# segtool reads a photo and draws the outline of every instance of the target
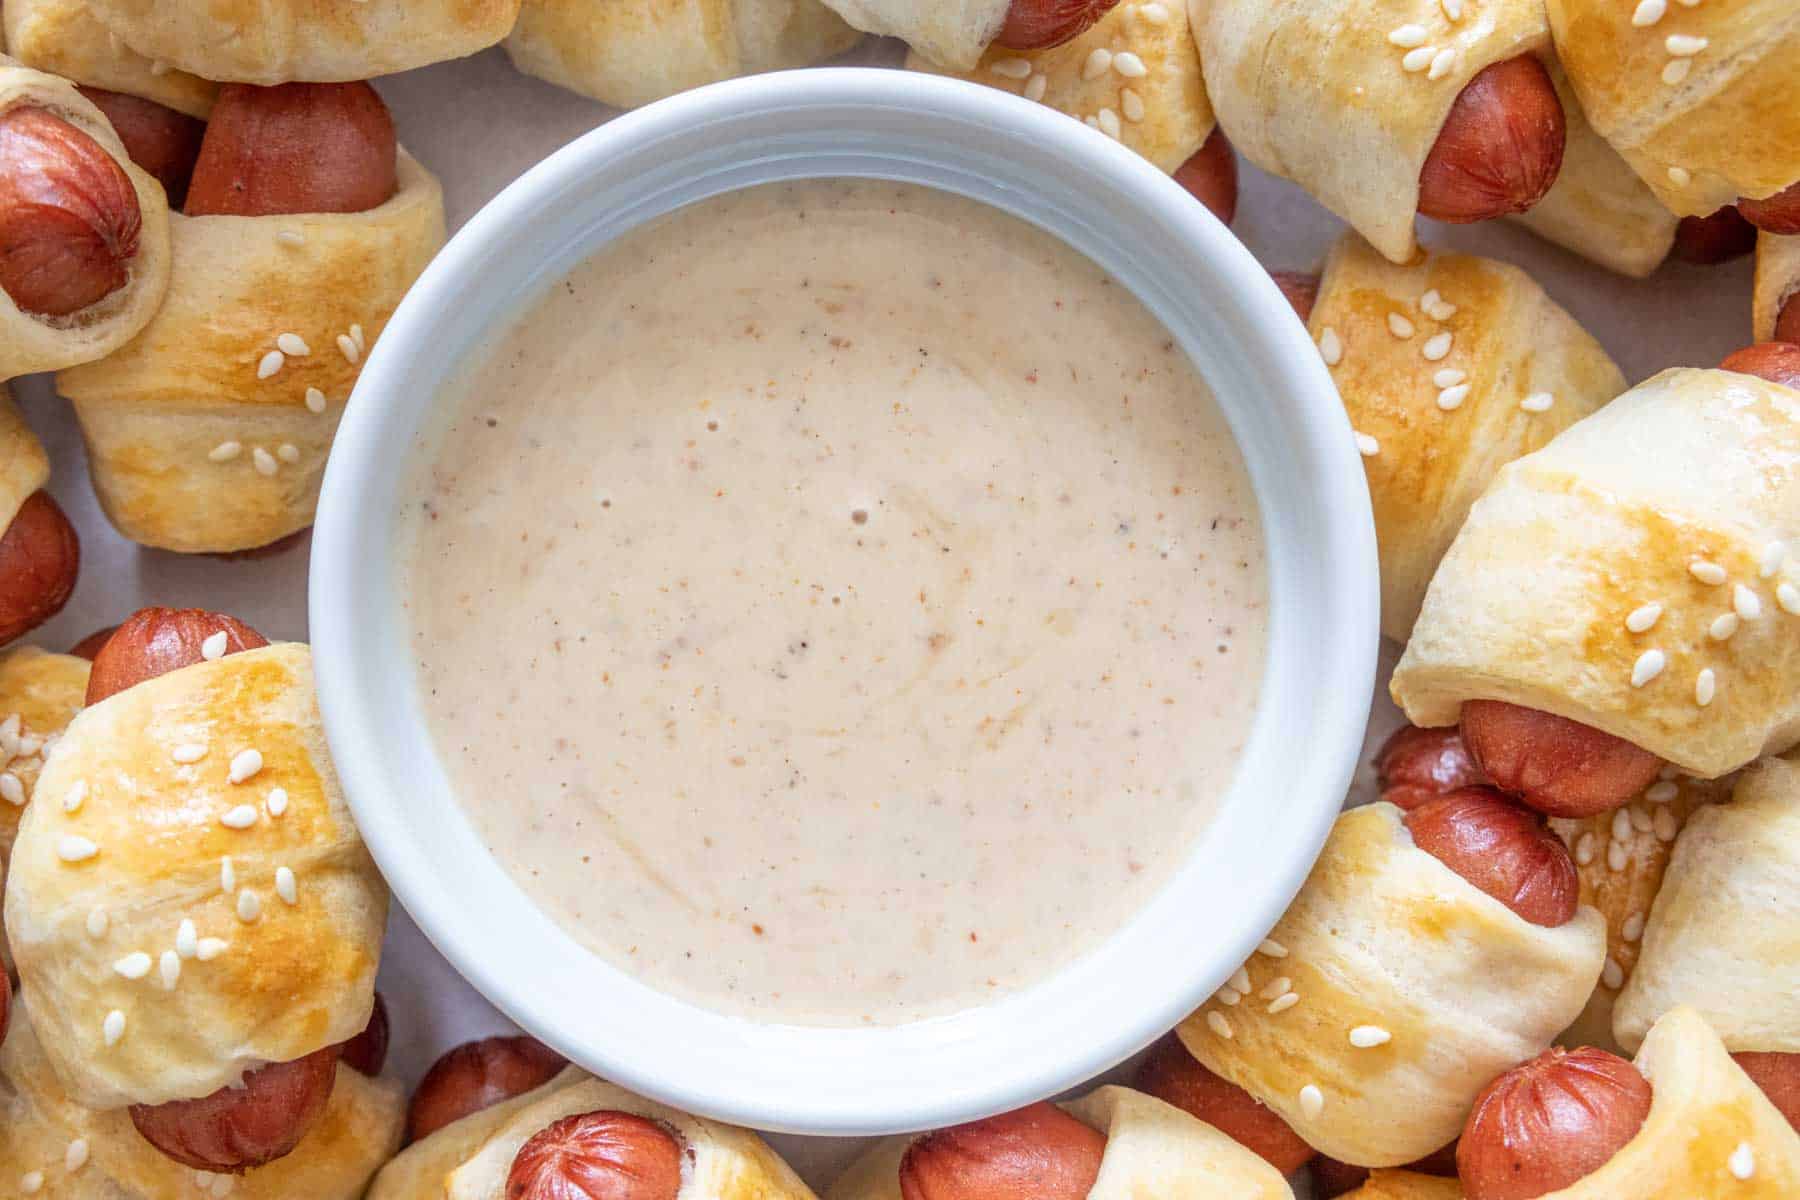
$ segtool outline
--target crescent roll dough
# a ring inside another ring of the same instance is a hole
[[[130,265],[126,284],[96,303],[64,318],[24,313],[4,291],[0,291],[0,380],[92,361],[116,350],[143,329],[161,304],[169,283],[171,261],[168,206],[160,184],[133,164],[107,119],[66,80],[21,65],[12,59],[0,55],[0,113],[19,107],[40,107],[65,120],[94,139],[127,172],[136,194],[141,216],[138,250]]]
[[[1759,342],[1773,340],[1777,323],[1784,307],[1792,297],[1800,293],[1800,236],[1788,237],[1776,236],[1766,233],[1759,233],[1755,261],[1754,308],[1753,316],[1754,340]]]
[[[65,77],[74,82],[144,98],[197,118],[209,116],[219,85],[161,65],[133,51],[99,21],[86,0],[8,0],[0,14],[4,19],[7,52],[28,66]]]
[[[290,1155],[237,1176],[216,1176],[186,1168],[155,1149],[138,1134],[126,1110],[98,1112],[70,1101],[30,1024],[15,1008],[11,1028],[0,1054],[0,1179],[40,1200],[182,1200],[229,1195],[234,1200],[358,1200],[375,1169],[399,1148],[405,1104],[397,1082],[368,1078],[340,1064],[326,1109]],[[35,1192],[22,1184],[31,1174],[39,1177]]]
[[[1442,1178],[1405,1171],[1376,1170],[1362,1187],[1346,1195],[1343,1200],[1463,1200],[1464,1193],[1456,1180]]]
[[[1107,1138],[1100,1171],[1087,1200],[1292,1200],[1292,1191],[1274,1167],[1215,1128],[1153,1097],[1120,1086],[1104,1086],[1080,1099],[1058,1106]],[[826,1192],[826,1200],[902,1200],[897,1171],[914,1137],[900,1136],[876,1143]]]
[[[1501,1072],[1543,1051],[1582,1009],[1602,968],[1605,932],[1600,914],[1586,907],[1559,929],[1530,924],[1413,844],[1398,807],[1382,801],[1341,815],[1300,894],[1245,969],[1250,990],[1230,987],[1177,1028],[1182,1044],[1211,1070],[1244,1088],[1280,1115],[1309,1144],[1328,1156],[1364,1166],[1395,1166],[1422,1158],[1456,1138],[1480,1089]],[[1388,1040],[1366,1048],[1351,1043],[1354,1029]]]
[[[1669,4],[1657,20],[1644,22],[1645,7],[1620,0],[1549,0],[1548,11],[1557,51],[1592,127],[1613,145],[1671,211],[1680,216],[1706,216],[1742,197],[1765,199],[1800,179],[1800,107],[1794,92],[1794,61],[1800,54],[1800,9],[1788,0],[1708,0],[1703,4]]]
[[[1602,348],[1521,269],[1492,260],[1460,254],[1423,253],[1406,265],[1392,264],[1352,233],[1340,240],[1327,260],[1309,326],[1332,372],[1363,452],[1378,534],[1384,635],[1404,643],[1412,628],[1432,575],[1475,501],[1503,464],[1548,443],[1551,438],[1625,389],[1624,377]]]
[[[57,389],[73,403],[86,440],[93,481],[103,508],[120,533],[146,545],[186,552],[227,552],[261,547],[311,525],[330,443],[363,359],[400,300],[444,241],[443,195],[436,179],[401,151],[396,196],[367,212],[256,216],[173,216],[175,267],[167,301],[142,335],[102,361],[58,374]],[[285,354],[278,348],[294,336],[305,353]]]
[[[50,464],[41,444],[24,420],[12,398],[11,391],[4,383],[0,383],[0,535],[4,535],[26,500],[46,485],[50,475]]]
[[[1651,1111],[1636,1136],[1599,1169],[1569,1187],[1544,1195],[1540,1200],[1694,1200],[1701,1197],[1735,1200],[1789,1200],[1800,1193],[1800,1140],[1784,1117],[1732,1060],[1707,1022],[1691,1009],[1677,1008],[1660,1018],[1633,1062],[1653,1087]]]
[[[303,644],[278,644],[183,668],[113,695],[74,718],[40,777],[21,824],[6,884],[5,919],[21,978],[23,1002],[74,1099],[102,1109],[209,1095],[260,1063],[289,1061],[356,1035],[368,1021],[387,905],[387,891],[357,833],[329,761],[314,697],[310,653]]]
[[[1261,168],[1297,183],[1362,233],[1386,258],[1405,263],[1414,254],[1420,173],[1458,95],[1486,67],[1523,55],[1548,52],[1549,33],[1541,4],[1526,0],[1493,0],[1464,6],[1461,20],[1452,23],[1436,0],[1189,0],[1210,94],[1220,121],[1238,151]],[[1425,42],[1409,49],[1389,37],[1408,24],[1423,27]],[[1420,69],[1407,70],[1406,59],[1432,47]]]
[[[472,54],[502,40],[518,15],[520,0],[86,0],[96,16],[136,54],[210,80],[270,85],[295,81],[358,81]]]
[[[1743,775],[1730,803],[1710,806],[1696,813],[1680,836],[1647,924],[1637,968],[1618,1000],[1613,1022],[1620,1043],[1635,1048],[1659,1016],[1678,1005],[1691,1008],[1708,1022],[1731,1051],[1800,1051],[1800,762],[1768,758]]]
[[[380,1172],[368,1194],[368,1200],[504,1200],[506,1179],[519,1149],[534,1135],[564,1117],[600,1110],[614,1110],[648,1118],[672,1130],[684,1144],[686,1155],[678,1200],[814,1200],[813,1193],[761,1139],[749,1131],[699,1118],[651,1101],[571,1067],[538,1089],[452,1123],[410,1147]]]
[[[1590,126],[1560,65],[1547,63],[1564,111],[1566,130],[1564,158],[1556,182],[1542,200],[1528,212],[1510,218],[1540,236],[1610,270],[1634,278],[1648,277],[1669,256],[1680,222],[1657,198],[1618,153]]]
[[[1441,727],[1455,722],[1465,699],[1496,699],[1560,715],[1616,735],[1701,777],[1715,778],[1800,740],[1800,470],[1800,392],[1732,371],[1677,369],[1655,376],[1563,433],[1545,448],[1505,467],[1470,515],[1436,574],[1389,690],[1415,724]],[[1650,603],[1662,606],[1654,625],[1642,633],[1627,630],[1626,617]]]
[[[26,646],[0,653],[0,867],[9,859],[24,809],[33,796],[38,777],[67,724],[83,706],[90,664],[81,658]],[[0,933],[0,965],[12,970],[11,950]]]
[[[954,70],[971,70],[1003,28],[1012,0],[823,0],[852,26],[867,33],[900,38],[928,59]]]
[[[1128,0],[1114,8],[1092,28],[1063,46],[1041,51],[1020,52],[994,47],[966,72],[940,66],[916,51],[907,57],[907,68],[962,78],[1031,98],[1107,132],[1170,174],[1200,149],[1216,125],[1185,10],[1179,5],[1133,3]],[[1106,69],[1094,71],[1094,64],[1103,62]]]
[[[816,0],[545,0],[526,0],[504,47],[518,70],[617,107],[636,107],[691,88],[739,76],[810,65],[848,49],[862,36]]]

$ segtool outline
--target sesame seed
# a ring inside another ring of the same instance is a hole
[[[1454,386],[1465,381],[1467,377],[1466,372],[1452,368],[1444,368],[1437,371],[1433,377],[1433,384],[1440,389]]]
[[[1442,322],[1450,320],[1459,311],[1458,307],[1454,304],[1439,300],[1428,310],[1428,314],[1435,320]]]
[[[86,928],[90,937],[97,940],[102,938],[106,935],[110,922],[107,914],[103,909],[96,907],[89,912],[86,922]]]
[[[226,631],[221,630],[210,635],[202,641],[201,651],[203,659],[209,661],[217,660],[225,654],[228,644],[228,636]]]
[[[113,971],[120,976],[129,980],[138,980],[147,976],[154,962],[148,952],[136,951],[116,960],[113,964]]]
[[[1440,390],[1437,399],[1437,406],[1444,411],[1454,411],[1466,400],[1471,390],[1471,385],[1465,383]]]
[[[1129,51],[1115,53],[1112,60],[1112,68],[1120,75],[1127,78],[1145,78],[1148,74],[1148,68],[1139,55]]]
[[[289,801],[288,793],[282,788],[271,789],[266,798],[266,807],[269,814],[272,818],[278,818],[284,814],[287,809]]]
[[[1642,688],[1659,676],[1667,665],[1666,653],[1659,649],[1651,649],[1643,652],[1637,659],[1632,670],[1631,685],[1635,688]]]
[[[1374,1048],[1388,1043],[1391,1039],[1391,1032],[1378,1026],[1368,1025],[1361,1025],[1352,1029],[1349,1034],[1349,1041],[1355,1048]]]
[[[207,748],[204,744],[192,743],[183,743],[174,747],[171,752],[171,758],[175,763],[185,765],[197,762],[206,756]]]
[[[1240,993],[1248,994],[1252,989],[1252,982],[1245,967],[1241,966],[1234,971],[1229,981],[1230,986]]]
[[[66,864],[74,864],[94,858],[99,852],[99,846],[90,839],[76,835],[65,835],[60,838],[57,848],[58,857]]]
[[[1740,1181],[1747,1181],[1754,1177],[1756,1169],[1756,1163],[1753,1149],[1748,1141],[1739,1143],[1728,1159],[1728,1167],[1732,1175]]]
[[[1164,4],[1157,2],[1142,4],[1138,9],[1138,13],[1144,20],[1153,25],[1163,25],[1169,20],[1169,11]]]
[[[1645,791],[1644,798],[1651,803],[1656,804],[1667,803],[1677,798],[1679,791],[1678,785],[1669,780],[1660,780]]]
[[[1759,577],[1766,579],[1774,576],[1786,559],[1787,551],[1785,544],[1780,541],[1772,541],[1764,547],[1759,559]]]
[[[125,1014],[121,1010],[113,1009],[105,1015],[102,1026],[102,1032],[105,1045],[109,1047],[115,1045],[124,1035],[126,1024]]]
[[[236,907],[237,916],[242,922],[251,923],[257,920],[261,915],[262,907],[260,899],[254,891],[247,889],[238,892]]]
[[[1262,999],[1269,1000],[1277,999],[1291,990],[1291,979],[1286,976],[1279,976],[1270,981],[1259,994]]]
[[[1656,625],[1664,610],[1662,604],[1655,602],[1649,602],[1633,610],[1625,619],[1625,626],[1631,633],[1645,633]]]
[[[1233,1037],[1233,1031],[1231,1025],[1222,1014],[1215,1010],[1209,1010],[1206,1014],[1206,1022],[1210,1030],[1219,1037],[1228,1040]]]
[[[217,445],[208,454],[209,460],[215,463],[222,463],[230,461],[238,457],[242,451],[242,443],[228,440]]]
[[[302,357],[310,354],[310,347],[299,335],[289,332],[285,332],[278,335],[276,340],[277,346],[286,357]]]
[[[1658,840],[1665,843],[1674,842],[1679,832],[1679,823],[1672,810],[1665,808],[1656,808],[1652,814],[1653,831]]]
[[[198,951],[198,939],[196,926],[192,920],[184,918],[179,924],[175,944],[176,951],[182,958],[193,959]]]
[[[1410,73],[1414,73],[1425,70],[1432,65],[1437,52],[1435,47],[1427,45],[1410,50],[1403,58],[1402,63],[1403,69]]]
[[[1089,53],[1082,67],[1081,76],[1084,81],[1093,81],[1104,75],[1112,68],[1113,54],[1111,50],[1104,47],[1096,47]]]
[[[256,748],[247,748],[236,753],[231,759],[228,776],[229,782],[233,784],[240,784],[254,777],[263,769],[263,756]]]
[[[292,443],[283,443],[276,449],[276,455],[283,463],[294,464],[300,460],[301,454],[297,446]]]
[[[1098,130],[1099,126],[1097,117],[1090,115],[1083,118],[1083,123],[1093,129]]]
[[[1301,1088],[1298,1097],[1300,1106],[1307,1119],[1317,1119],[1324,1107],[1324,1097],[1322,1092],[1316,1085],[1308,1084]]]
[[[322,391],[316,387],[309,387],[305,394],[305,404],[308,410],[316,414],[321,414],[326,410],[327,401]]]
[[[1687,74],[1690,65],[1688,60],[1678,60],[1666,66],[1662,75],[1666,83],[1676,83]],[[1684,168],[1677,166],[1670,166],[1667,171],[1668,180],[1677,187],[1686,187],[1691,181],[1691,174]]]
[[[1740,619],[1734,611],[1719,615],[1711,624],[1709,628],[1709,637],[1716,641],[1724,641],[1730,639],[1738,629],[1740,624]]]
[[[1708,38],[1679,34],[1671,34],[1665,40],[1665,48],[1672,57],[1693,57],[1706,49],[1709,44]]]
[[[1624,870],[1627,863],[1627,850],[1624,842],[1614,841],[1609,843],[1607,853],[1606,864],[1609,870],[1616,873]]]
[[[1667,10],[1667,0],[1640,0],[1633,14],[1631,21],[1634,27],[1645,28],[1655,25],[1663,18]]]
[[[1638,832],[1647,833],[1651,831],[1651,818],[1648,810],[1639,805],[1634,804],[1625,809],[1632,829]]]
[[[1675,58],[1665,64],[1661,74],[1662,81],[1669,86],[1675,86],[1684,81],[1691,71],[1692,60],[1687,58]],[[1680,186],[1685,186],[1689,176],[1685,170],[1677,167],[1669,169],[1670,178]],[[1678,172],[1681,178],[1676,178]]]
[[[26,800],[22,781],[12,772],[0,772],[0,799],[4,799],[8,803],[19,808],[25,804]]]
[[[1380,442],[1371,435],[1356,430],[1354,436],[1355,443],[1360,454],[1364,457],[1376,457],[1380,451]]]
[[[1453,334],[1447,330],[1434,335],[1425,342],[1421,351],[1424,358],[1428,361],[1437,362],[1447,357],[1451,350],[1453,343]]]
[[[349,334],[359,351],[366,352],[367,348],[363,328],[360,324],[352,323],[349,328]]]
[[[1227,986],[1221,988],[1214,998],[1220,1003],[1228,1007],[1237,1005],[1243,996],[1235,989]]]
[[[158,964],[161,982],[164,990],[173,990],[178,983],[181,971],[181,957],[175,950],[166,950],[161,953]]]
[[[1456,67],[1459,57],[1458,51],[1452,47],[1448,47],[1441,50],[1432,58],[1427,75],[1429,80],[1438,80],[1450,74]]]
[[[1527,396],[1520,401],[1520,408],[1529,413],[1537,414],[1549,411],[1553,407],[1555,398],[1553,394],[1548,392],[1536,392]]]
[[[1592,831],[1584,831],[1576,843],[1575,854],[1576,860],[1579,865],[1590,865],[1595,857],[1598,840]]]
[[[90,1149],[88,1141],[84,1138],[77,1137],[69,1142],[65,1151],[64,1162],[65,1169],[71,1173],[79,1171],[89,1160]]]
[[[1617,991],[1624,985],[1624,974],[1623,969],[1617,961],[1609,956],[1605,961],[1601,978],[1602,982],[1608,989]]]
[[[1036,73],[1029,78],[1022,93],[1024,98],[1035,103],[1042,102],[1047,93],[1048,83],[1048,76],[1042,73]]]
[[[230,894],[236,890],[236,878],[234,865],[230,856],[223,856],[221,860],[220,875],[221,891],[226,894]]]
[[[1268,957],[1280,959],[1288,956],[1289,951],[1284,945],[1273,939],[1265,939],[1258,945],[1257,952]]]
[[[1698,673],[1695,684],[1695,701],[1697,705],[1704,708],[1712,703],[1716,694],[1716,675],[1712,668],[1705,668]]]
[[[200,939],[197,945],[196,956],[199,962],[207,962],[216,958],[229,947],[229,943],[223,939],[212,937]]]
[[[1755,592],[1742,583],[1734,584],[1733,599],[1733,607],[1737,615],[1745,621],[1756,620],[1761,616],[1762,610],[1760,599]]]
[[[20,1178],[20,1188],[26,1194],[35,1194],[42,1188],[44,1181],[43,1172],[34,1170],[26,1173]]]
[[[62,806],[65,813],[73,814],[82,807],[88,794],[88,783],[84,780],[77,780],[71,787],[64,798]]]
[[[252,805],[244,804],[232,808],[220,816],[220,823],[229,828],[240,830],[249,829],[257,823],[258,815],[256,808]]]
[[[1709,586],[1717,586],[1726,582],[1727,573],[1723,567],[1708,560],[1696,559],[1689,563],[1689,572],[1697,580]]]
[[[304,245],[305,239],[303,235],[297,231],[290,229],[285,229],[277,232],[276,239],[279,244],[292,248]]]
[[[1030,60],[1020,57],[1008,57],[995,60],[989,68],[993,74],[1006,78],[1021,80],[1028,78],[1034,71]]]
[[[353,339],[347,335],[341,334],[336,339],[336,343],[343,356],[351,365],[355,365],[359,360],[361,351]]]
[[[258,364],[257,371],[258,378],[264,380],[271,378],[281,370],[285,364],[285,356],[280,349],[270,351],[263,355]]]
[[[1793,615],[1800,615],[1800,589],[1790,582],[1784,581],[1777,588],[1776,595],[1779,606],[1786,612]]]
[[[1441,6],[1447,19],[1454,23],[1461,20],[1463,13],[1463,0],[1441,0]]]
[[[261,447],[255,447],[252,453],[254,467],[258,473],[267,477],[273,477],[278,472],[278,465],[274,457]]]
[[[1339,364],[1343,355],[1343,346],[1340,336],[1334,328],[1326,327],[1320,334],[1318,345],[1322,359],[1329,368]]]
[[[1410,49],[1424,45],[1428,37],[1428,32],[1422,24],[1408,23],[1397,27],[1388,33],[1387,39],[1393,46]]]
[[[276,875],[276,889],[279,897],[287,904],[291,906],[296,905],[298,900],[296,876],[290,868],[284,865],[277,868]]]
[[[1110,137],[1116,140],[1123,134],[1118,113],[1110,107],[1101,108],[1097,115],[1098,122],[1100,129]]]
[[[1120,109],[1124,117],[1132,123],[1140,123],[1145,119],[1147,112],[1145,104],[1141,96],[1134,90],[1128,87],[1120,90]]]
[[[1611,821],[1611,835],[1617,842],[1628,842],[1632,835],[1632,826],[1629,814],[1625,808],[1621,807],[1614,811]]]
[[[1278,1014],[1298,1005],[1300,998],[1297,993],[1290,991],[1269,1003],[1266,1011],[1270,1014]]]
[[[1415,334],[1416,328],[1412,321],[1399,312],[1390,312],[1387,316],[1387,325],[1392,335],[1402,340],[1409,339]]]
[[[1621,936],[1626,943],[1635,943],[1641,939],[1644,930],[1645,918],[1641,912],[1634,912],[1625,919],[1621,929]]]

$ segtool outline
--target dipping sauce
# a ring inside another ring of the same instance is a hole
[[[1257,510],[1239,452],[1201,378],[1158,321],[1093,263],[1038,229],[971,200],[896,183],[829,180],[765,186],[702,202],[627,234],[558,282],[460,374],[441,429],[414,452],[401,571],[425,712],[462,804],[496,858],[538,904],[597,953],[665,992],[757,1020],[809,1024],[897,1023],[974,1006],[1047,977],[1115,932],[1173,875],[1230,783],[1253,720],[1264,663],[1266,572]]]

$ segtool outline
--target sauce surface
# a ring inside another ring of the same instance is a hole
[[[971,200],[897,183],[827,180],[765,186],[705,201],[629,233],[560,280],[460,373],[441,428],[414,452],[400,571],[424,710],[461,802],[486,844],[531,898],[597,953],[666,992],[753,1019],[811,1024],[892,1023],[958,1011],[1043,979],[1115,932],[1170,879],[1228,787],[1252,722],[1264,663],[1266,580],[1260,524],[1242,459],[1200,376],[1155,318],[1094,264],[1047,234]]]

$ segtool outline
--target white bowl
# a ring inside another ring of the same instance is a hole
[[[506,189],[454,236],[406,298],[366,363],[330,459],[313,542],[310,605],[320,699],[333,755],[363,835],[401,903],[445,956],[509,1017],[578,1063],[627,1087],[691,1111],[759,1128],[822,1134],[872,1134],[941,1126],[1018,1106],[1064,1089],[1128,1057],[1186,1015],[1246,959],[1301,885],[1344,795],[1362,742],[1374,677],[1378,606],[1373,520],[1351,429],[1317,353],[1269,276],[1223,226],[1169,178],[1117,143],[1050,109],[975,85],[893,70],[829,69],[771,75],[706,87],[616,119],[557,152]],[[1234,785],[1175,880],[1122,931],[1045,982],[978,1009],[898,1027],[842,1029],[760,1024],[707,1011],[659,993],[586,951],[534,905],[486,851],[458,804],[421,718],[393,554],[404,457],[464,352],[597,247],[643,221],[711,195],[765,182],[817,176],[866,176],[924,184],[982,200],[1056,234],[1109,270],[1164,322],[1210,383],[1247,460],[1266,533],[1272,602],[1260,711]]]

